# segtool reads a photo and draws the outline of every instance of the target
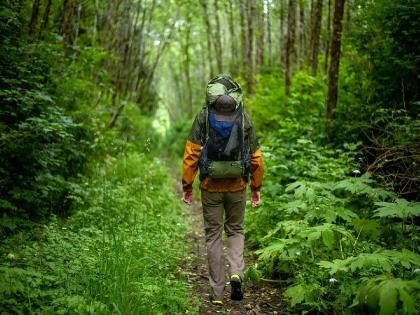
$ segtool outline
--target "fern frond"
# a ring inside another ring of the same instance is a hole
[[[386,272],[391,272],[393,265],[392,260],[387,256],[380,253],[363,253],[349,260],[349,269],[353,272],[357,270],[364,269],[370,269],[372,268],[382,270]]]
[[[303,185],[299,186],[295,191],[295,198],[303,200],[308,200],[309,202],[313,202],[315,198],[315,190],[309,185]]]
[[[371,310],[375,312],[379,311],[379,315],[389,315],[398,313],[411,314],[415,314],[416,312],[415,306],[420,296],[420,282],[413,280],[406,280],[399,278],[390,278],[389,275],[381,275],[364,282],[356,296],[352,307],[359,305],[367,306]]]
[[[353,236],[350,231],[349,231],[342,226],[337,225],[329,223],[324,223],[324,224],[312,227],[308,227],[299,233],[298,236],[304,239],[307,239],[310,244],[322,238],[323,243],[330,249],[335,241],[335,235],[340,234],[348,240],[354,240]]]
[[[385,250],[381,251],[382,254],[386,256],[394,262],[394,264],[401,264],[404,268],[408,269],[414,267],[420,267],[420,255],[409,250],[404,248],[402,251],[390,250]]]
[[[279,256],[284,252],[285,252],[287,247],[290,245],[294,244],[299,243],[299,240],[295,239],[280,239],[263,248],[257,251],[256,250],[256,254],[260,256],[259,258],[263,260],[269,260],[275,257]]]
[[[371,219],[359,218],[360,219],[355,219],[351,222],[355,230],[362,235],[371,239],[376,239],[381,235],[382,231],[382,227],[379,220],[375,219]]]
[[[290,238],[297,234],[299,232],[308,225],[306,221],[300,220],[284,220],[286,221],[281,221],[277,223],[276,227],[265,236],[263,237],[262,241],[266,241],[275,236],[282,238]]]
[[[329,183],[315,182],[302,181],[298,181],[290,184],[286,187],[286,193],[294,193],[294,197],[299,200],[304,200],[312,203],[316,201],[318,197],[329,193],[333,186]]]
[[[377,202],[374,204],[381,207],[377,209],[376,208],[374,217],[378,217],[382,218],[386,217],[391,218],[395,217],[396,218],[404,219],[412,218],[420,216],[420,202],[410,202],[404,199],[397,199],[396,201],[391,203],[389,202]]]
[[[303,211],[306,211],[307,209],[307,205],[304,201],[300,200],[294,200],[283,205],[282,208],[283,209],[290,215],[291,214],[298,214]]]
[[[311,221],[315,218],[323,219],[327,223],[332,223],[336,222],[337,218],[338,217],[342,219],[347,222],[351,222],[354,219],[360,218],[357,214],[350,210],[343,207],[334,207],[334,205],[320,205],[318,208],[318,206],[309,210],[305,216],[305,220]]]
[[[349,269],[348,262],[352,257],[343,260],[337,259],[333,260],[333,262],[327,261],[320,261],[320,262],[316,264],[322,268],[329,270],[330,275],[334,275],[338,272],[347,272]]]
[[[337,259],[332,262],[326,261],[321,261],[318,265],[323,268],[329,270],[329,273],[332,275],[340,271],[345,272],[349,271],[354,272],[358,270],[366,270],[370,269],[383,271],[386,272],[391,272],[393,268],[398,265],[408,269],[408,268],[420,266],[420,255],[417,254],[406,249],[401,250],[403,251],[387,250],[380,251],[373,253],[363,253],[353,257],[353,256],[343,260]]]
[[[354,195],[365,195],[369,196],[372,200],[384,200],[388,198],[394,198],[395,194],[385,190],[381,188],[375,188],[371,186],[374,182],[370,177],[368,173],[360,177],[346,179],[339,182],[335,185],[334,190],[342,190]]]

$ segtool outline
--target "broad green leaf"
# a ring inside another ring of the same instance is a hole
[[[390,272],[392,268],[392,265],[388,257],[384,255],[379,253],[376,253],[368,254],[363,253],[353,258],[352,261],[349,266],[351,271],[355,271],[359,269],[365,269],[375,267],[373,268],[381,269],[385,271]]]
[[[359,217],[357,214],[352,211],[345,208],[336,208],[335,210],[336,214],[344,220],[348,222],[350,222],[354,219],[358,219]]]
[[[415,302],[411,295],[404,289],[400,289],[399,291],[400,297],[401,302],[402,300],[403,306],[403,311],[407,314],[414,314],[415,310]]]
[[[297,285],[295,286],[290,287],[285,291],[286,297],[287,295],[290,299],[291,297],[291,305],[293,306],[304,301],[305,297],[305,288],[301,285]]]
[[[323,242],[329,249],[333,249],[334,247],[335,239],[333,231],[329,230],[324,230],[322,233],[322,238]]]
[[[288,192],[290,192],[294,190],[303,185],[303,183],[301,182],[296,182],[292,183],[287,186],[285,191]]]
[[[369,177],[371,176],[367,173],[361,177],[355,178],[346,179],[339,182],[335,185],[334,190],[343,190],[355,195],[366,195],[375,200],[383,200],[386,198],[390,198],[394,196],[394,194],[390,192],[380,188],[375,188],[370,185],[375,182]]]
[[[351,222],[357,232],[366,237],[372,238],[375,239],[380,236],[382,229],[382,227],[379,220],[375,219],[370,219],[360,218],[358,219],[353,219]]]
[[[288,245],[294,244],[299,242],[299,240],[295,239],[280,239],[261,249],[255,252],[259,255],[260,255],[260,259],[268,259],[272,257],[279,256],[286,250]]]
[[[325,269],[329,269],[330,276],[331,275],[333,275],[339,271],[347,272],[348,270],[348,265],[347,267],[348,260],[352,258],[352,257],[349,258],[345,260],[341,260],[337,259],[332,262],[326,261],[322,261],[316,264]]]
[[[395,314],[397,303],[397,290],[394,285],[394,281],[388,281],[383,285],[380,287],[379,297],[380,315],[388,315]]]

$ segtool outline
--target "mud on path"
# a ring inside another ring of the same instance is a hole
[[[185,209],[190,213],[191,231],[187,238],[189,244],[190,254],[190,258],[187,262],[186,267],[188,270],[186,273],[187,280],[194,293],[199,296],[201,304],[199,314],[251,314],[255,315],[260,314],[284,314],[284,308],[281,304],[281,287],[265,283],[259,288],[249,285],[245,287],[245,295],[243,301],[232,301],[230,298],[230,285],[226,285],[223,308],[212,305],[209,301],[209,294],[210,290],[208,278],[208,272],[203,221],[201,205],[200,201],[194,200],[193,204]],[[255,260],[250,250],[245,247],[245,260],[246,266],[253,265]],[[226,281],[228,281],[228,275],[226,275]]]

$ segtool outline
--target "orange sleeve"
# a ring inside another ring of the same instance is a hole
[[[251,182],[250,184],[251,190],[259,190],[262,185],[263,175],[264,171],[264,167],[262,157],[262,153],[260,149],[258,149],[253,153],[251,155]]]
[[[201,145],[192,142],[189,139],[186,143],[185,149],[183,157],[182,174],[182,179],[183,191],[192,191],[192,185],[196,176],[198,169],[199,158],[201,150]]]

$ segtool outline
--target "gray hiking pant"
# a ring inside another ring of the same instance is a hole
[[[243,222],[246,203],[246,190],[235,192],[208,192],[202,189],[201,194],[207,250],[207,255],[209,271],[209,279],[212,292],[215,297],[223,297],[225,285],[225,264],[222,237],[223,228],[227,236],[227,257],[229,264],[229,275],[238,274],[242,279],[245,266],[243,256],[244,243]]]

